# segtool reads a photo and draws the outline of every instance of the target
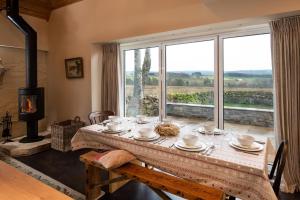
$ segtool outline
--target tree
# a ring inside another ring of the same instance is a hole
[[[141,54],[140,49],[135,49],[134,52],[134,82],[133,97],[137,99],[141,99],[142,97],[142,79],[141,62]]]
[[[202,76],[202,73],[200,72],[194,72],[193,71],[192,76],[198,78]]]
[[[151,59],[150,50],[148,47],[145,52],[144,60],[143,61],[143,65],[141,65],[141,50],[139,49],[135,49],[134,52],[134,67],[133,92],[133,97],[130,103],[129,107],[131,107],[131,109],[128,108],[128,114],[132,116],[136,115],[140,113],[142,109],[141,104],[142,100],[144,97],[144,88],[146,81],[149,77],[149,73],[151,66]]]
[[[145,51],[144,62],[143,60],[142,71],[142,85],[143,89],[144,89],[146,81],[148,78],[151,66],[151,57],[150,50],[148,47]]]

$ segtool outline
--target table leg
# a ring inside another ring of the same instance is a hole
[[[98,198],[101,194],[101,189],[99,188],[95,188],[96,185],[100,184],[101,180],[100,171],[100,169],[91,165],[85,164],[86,174],[86,189],[85,187],[86,193],[86,200],[93,200]]]

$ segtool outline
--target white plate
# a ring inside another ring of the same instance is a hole
[[[223,130],[222,130],[215,128],[214,131],[214,135],[222,135],[223,134]],[[198,132],[202,134],[205,134],[205,131],[203,127],[199,127],[201,128],[197,129]]]
[[[178,145],[178,143],[177,141],[174,145],[175,147],[181,150],[192,152],[198,152],[202,151],[206,149],[206,145],[204,143],[200,143],[201,145],[201,147],[199,148],[194,149],[186,148],[182,147]]]
[[[233,139],[232,141],[233,145],[234,145],[240,148],[247,149],[259,149],[261,145],[259,143],[253,142],[251,146],[245,146],[239,143],[237,140]]]
[[[202,144],[198,142],[196,145],[192,146],[186,145],[183,140],[180,140],[176,142],[178,146],[188,149],[198,149],[202,147],[201,145]]]
[[[117,130],[115,131],[107,129],[105,130],[103,130],[102,133],[113,134],[115,134],[123,132],[125,130]]]
[[[136,140],[143,141],[153,141],[158,139],[159,137],[160,139],[160,135],[158,134],[156,134],[152,137],[142,137],[138,134],[137,134],[132,137]]]
[[[144,121],[138,120],[137,120],[136,119],[136,123],[139,124],[146,124],[150,122],[145,120]]]
[[[236,144],[237,142],[233,140],[229,142],[229,145],[233,147],[234,148],[244,151],[253,152],[257,152],[262,151],[264,147],[263,145],[256,142],[254,142],[252,146],[249,148],[243,147],[239,145]]]

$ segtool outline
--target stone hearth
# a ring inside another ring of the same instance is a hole
[[[39,133],[39,135],[44,136],[46,137],[42,140],[37,142],[31,143],[21,143],[18,141],[24,137],[24,136],[13,139],[13,142],[5,143],[6,144],[1,143],[0,146],[0,151],[1,151],[6,154],[12,156],[12,157],[25,156],[31,155],[39,152],[47,150],[51,148],[51,137],[50,139],[51,134],[49,131],[46,131]]]

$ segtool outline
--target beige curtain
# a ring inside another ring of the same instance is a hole
[[[101,107],[102,111],[104,111],[108,110],[116,112],[116,114],[119,114],[119,80],[120,75],[119,77],[120,72],[119,67],[119,44],[118,44],[112,43],[114,44],[104,44],[103,47],[103,51],[102,72],[102,76],[101,97]]]
[[[300,16],[295,16],[293,17],[283,18],[270,23],[272,39],[272,57],[274,73],[275,91],[276,98],[275,102],[276,116],[275,115],[276,125],[275,130],[278,137],[278,141],[284,140],[288,140],[288,155],[284,173],[285,186],[284,191],[289,192],[299,191],[300,187]]]

